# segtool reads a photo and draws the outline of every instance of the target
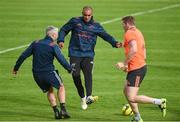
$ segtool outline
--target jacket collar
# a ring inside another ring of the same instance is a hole
[[[90,24],[94,23],[94,20],[92,15],[90,22],[89,20],[89,22],[85,22],[83,18],[84,17],[80,17],[82,21],[86,24]]]
[[[48,40],[53,41],[53,40],[50,36],[46,35],[44,39]]]

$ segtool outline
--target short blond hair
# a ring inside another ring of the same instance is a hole
[[[51,33],[58,32],[58,28],[54,26],[48,26],[46,29],[46,35],[53,34]]]

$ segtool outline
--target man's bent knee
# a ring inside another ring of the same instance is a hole
[[[128,96],[127,98],[129,102],[136,103],[136,101],[135,97],[130,97]]]

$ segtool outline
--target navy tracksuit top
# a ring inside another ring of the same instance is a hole
[[[64,39],[67,34],[71,31],[71,36],[69,44],[69,56],[72,57],[72,56],[77,57],[94,57],[95,54],[94,49],[96,44],[97,36],[101,37],[102,38],[109,43],[114,47],[116,47],[116,43],[117,43],[113,37],[107,33],[106,32],[100,24],[96,22],[94,22],[93,18],[88,22],[84,22],[83,17],[76,17],[78,18],[73,18],[68,21],[60,30],[59,32],[58,41],[56,42],[64,42]]]
[[[46,36],[45,38],[38,41],[36,41],[32,42],[28,48],[21,54],[16,63],[13,69],[17,71],[25,59],[30,56],[33,55],[33,67],[32,69],[33,73],[50,72],[55,70],[55,68],[53,64],[54,57],[56,57],[56,58],[61,65],[69,72],[71,71],[71,67],[62,54],[60,49],[57,44],[53,41],[51,37]]]

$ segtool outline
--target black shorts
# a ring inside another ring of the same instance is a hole
[[[34,79],[39,87],[41,88],[43,92],[45,92],[50,91],[48,90],[52,87],[56,87],[54,88],[59,89],[60,85],[62,85],[63,82],[60,76],[59,75],[57,70],[55,71],[50,72],[38,73],[33,73]]]
[[[139,87],[146,74],[147,70],[147,66],[146,65],[138,69],[128,72],[126,79],[127,81],[127,85],[133,87]]]

